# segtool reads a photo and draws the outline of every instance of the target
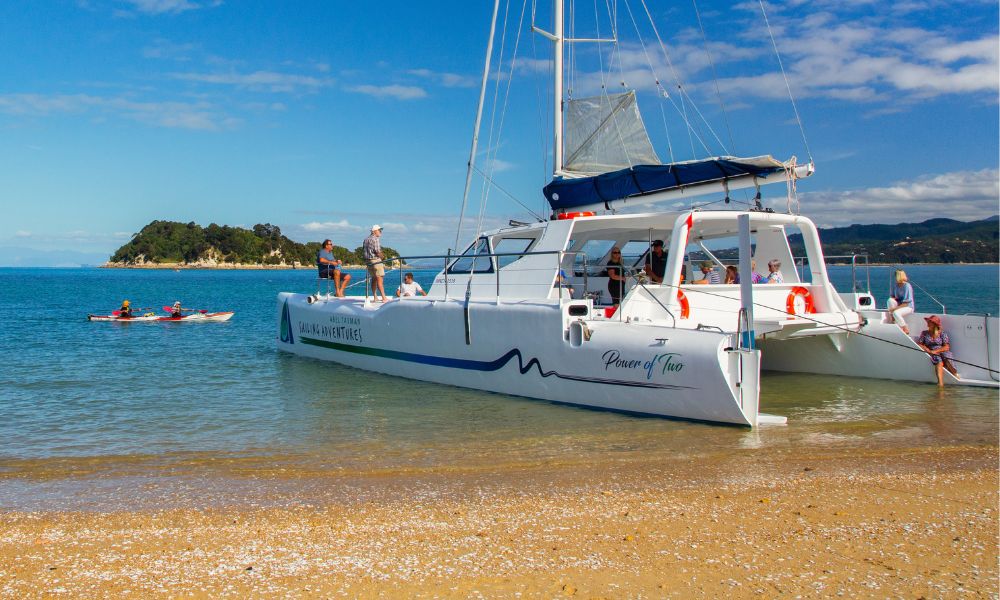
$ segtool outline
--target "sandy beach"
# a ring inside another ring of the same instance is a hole
[[[114,512],[5,512],[0,525],[0,596],[144,597],[151,595],[210,597],[566,597],[593,598],[726,596],[745,597],[997,597],[997,447],[957,446],[927,448],[854,449],[842,451],[746,453],[665,464],[640,459],[581,466],[527,466],[514,470],[461,473],[435,472],[351,481],[309,473],[308,478],[331,493],[269,503],[161,509],[146,507]],[[295,487],[297,475],[257,472],[254,476]]]

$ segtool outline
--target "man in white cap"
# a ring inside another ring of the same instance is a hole
[[[381,297],[383,303],[388,301],[384,289],[384,264],[380,261],[384,260],[384,254],[381,248],[379,239],[383,230],[380,225],[376,224],[371,227],[371,234],[363,241],[363,253],[367,266],[369,279],[371,284],[373,299],[377,300],[376,291]]]

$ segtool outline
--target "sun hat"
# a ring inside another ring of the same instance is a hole
[[[371,226],[371,232],[373,232],[377,230],[381,230],[382,229],[380,225],[376,224]]]
[[[124,306],[128,306],[130,305],[130,301],[126,299],[126,300],[123,301],[122,305]]]
[[[940,317],[936,315],[933,315],[929,317],[925,317],[925,321],[929,324],[933,324],[941,328],[942,323]]]
[[[706,268],[710,269],[714,267],[714,263],[713,262],[709,260],[705,260],[700,263],[700,267],[702,268]]]

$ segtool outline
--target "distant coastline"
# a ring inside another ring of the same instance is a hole
[[[288,264],[223,263],[133,263],[107,262],[98,266],[98,268],[113,269],[136,269],[159,270],[310,270],[315,269],[315,265],[305,265],[300,263]],[[343,269],[364,269],[366,265],[343,265]]]

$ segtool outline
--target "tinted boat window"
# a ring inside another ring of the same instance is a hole
[[[486,273],[493,272],[493,263],[491,257],[478,255],[488,255],[490,252],[487,238],[480,238],[463,253],[462,257],[453,261],[449,269],[450,273]]]
[[[524,254],[535,243],[535,238],[503,238],[496,241],[494,245],[494,254],[515,253]],[[519,256],[501,256],[496,258],[500,268],[504,267],[519,259]]]

